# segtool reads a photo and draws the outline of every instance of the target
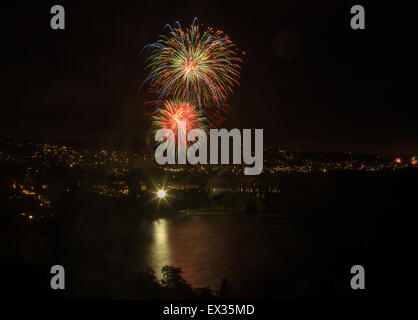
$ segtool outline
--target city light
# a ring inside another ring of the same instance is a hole
[[[157,194],[158,198],[162,199],[165,198],[166,194],[166,191],[161,189],[162,190],[158,190]]]

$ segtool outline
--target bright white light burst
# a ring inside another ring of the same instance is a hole
[[[162,190],[159,190],[157,193],[158,198],[161,198],[159,199],[165,198],[166,194],[166,191]]]

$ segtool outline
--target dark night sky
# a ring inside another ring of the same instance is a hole
[[[196,15],[200,22],[226,32],[241,50],[246,51],[241,77],[241,84],[229,101],[233,109],[226,128],[263,128],[265,144],[294,148],[340,151],[374,152],[388,154],[400,152],[418,152],[418,148],[416,58],[416,21],[414,8],[400,2],[362,1],[283,1],[241,3],[206,1],[171,1],[167,4],[155,1],[68,1],[19,2],[13,5],[1,4],[2,82],[1,134],[46,141],[66,141],[71,142],[96,140],[100,142],[128,146],[145,143],[149,125],[144,115],[148,109],[144,104],[144,96],[136,91],[146,76],[144,69],[145,54],[140,54],[141,48],[157,39],[166,23],[174,24],[177,19],[186,28]],[[63,4],[66,10],[66,31],[55,31],[50,28],[50,7],[55,4]],[[355,4],[363,4],[366,11],[366,30],[356,31],[350,28],[350,7]]]

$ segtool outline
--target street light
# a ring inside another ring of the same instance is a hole
[[[162,199],[165,198],[166,194],[166,191],[161,189],[162,190],[158,190],[157,194],[158,198]]]

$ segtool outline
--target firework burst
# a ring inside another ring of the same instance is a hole
[[[158,97],[155,103],[157,109],[166,97],[187,101],[195,105],[207,115],[212,124],[219,124],[227,111],[226,99],[238,83],[241,60],[238,56],[236,47],[222,31],[215,31],[211,27],[201,31],[196,18],[188,29],[183,30],[177,21],[174,29],[168,25],[170,31],[168,36],[161,36],[158,41],[145,47],[152,50],[147,68],[151,69],[150,74],[144,83],[149,81],[153,92],[157,93]]]
[[[166,100],[161,108],[156,111],[152,117],[153,119],[153,125],[154,133],[161,129],[169,129],[175,133],[176,137],[176,142],[177,144],[179,123],[181,121],[185,122],[186,128],[186,133],[194,129],[199,129],[207,131],[206,118],[202,116],[195,106],[189,102],[173,100]]]

